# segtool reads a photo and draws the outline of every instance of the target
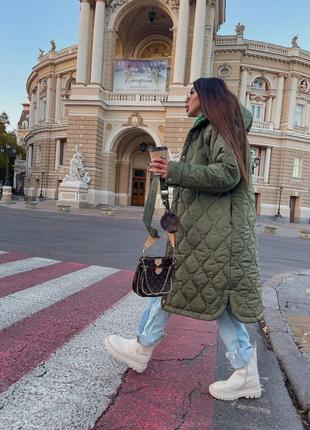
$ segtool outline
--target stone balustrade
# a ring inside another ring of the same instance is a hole
[[[163,102],[168,101],[168,93],[136,93],[110,92],[107,97],[105,101],[109,104],[145,104],[149,105],[150,104],[159,105]]]
[[[269,131],[273,131],[274,125],[272,122],[257,121],[253,121],[252,128],[252,130]]]
[[[254,176],[253,174],[252,179],[252,181],[254,185],[264,185],[265,183],[265,177],[263,176]]]

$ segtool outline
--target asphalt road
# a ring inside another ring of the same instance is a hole
[[[0,206],[0,249],[6,251],[17,252],[65,261],[72,261],[118,268],[134,269],[136,265],[138,256],[142,249],[143,243],[147,235],[142,221],[111,218],[107,217],[87,216],[12,209]],[[262,277],[264,281],[276,274],[280,273],[309,268],[310,242],[290,237],[267,236],[260,234],[258,238]],[[160,253],[166,244],[163,240],[153,246],[154,253]]]
[[[71,261],[124,269],[134,269],[146,235],[142,221],[77,215],[19,210],[0,206],[0,250],[14,252],[66,261]],[[265,339],[260,332],[257,325],[250,325],[250,331],[253,339],[255,338],[258,344],[260,372],[265,395],[257,401],[242,400],[237,402],[215,402],[214,430],[270,430],[296,430],[301,428],[299,419],[288,395],[275,355],[269,349]],[[258,239],[263,281],[276,274],[309,268],[310,242],[288,237],[271,237],[259,234]],[[219,342],[218,347],[217,378],[226,378],[232,370],[227,368],[227,361],[224,356],[223,345]],[[161,244],[154,245],[154,253],[161,254],[165,244],[163,239]]]

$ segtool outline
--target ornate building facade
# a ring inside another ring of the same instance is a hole
[[[216,34],[225,17],[225,0],[89,0],[80,0],[80,25],[78,45],[58,51],[52,40],[50,53],[40,52],[39,59],[27,81],[27,89],[30,100],[30,131],[25,140],[27,145],[27,161],[26,192],[30,195],[37,195],[44,177],[43,194],[50,199],[58,199],[61,181],[67,174],[76,147],[82,152],[91,180],[88,185],[86,203],[90,205],[143,205],[150,181],[147,170],[148,154],[143,149],[145,145],[168,146],[172,158],[180,151],[192,121],[185,115],[184,100],[193,81],[201,76],[221,76],[253,113],[254,123],[249,137],[252,153],[257,212],[263,215],[275,215],[281,202],[281,214],[295,220],[310,218],[310,54],[299,48],[295,37],[291,49],[245,39],[243,25],[236,26],[236,35],[220,36]]]

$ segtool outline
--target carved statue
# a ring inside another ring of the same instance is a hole
[[[299,48],[298,41],[297,43],[298,37],[298,35],[295,35],[291,40],[291,46],[294,48]]]
[[[56,50],[56,44],[54,40],[52,40],[50,41],[51,47],[50,51],[53,52],[57,51]]]
[[[239,22],[236,26],[235,28],[236,34],[237,35],[243,36],[244,35],[245,27],[244,25]]]
[[[112,13],[113,13],[116,8],[124,5],[129,0],[108,0],[107,5],[107,11],[108,15]]]
[[[302,79],[299,84],[299,89],[303,92],[308,92],[309,88],[309,85],[307,80],[306,79]]]
[[[75,182],[89,184],[91,180],[91,178],[87,170],[84,165],[84,158],[80,148],[78,144],[75,148],[75,151],[73,157],[70,162],[69,173],[63,180],[63,182]]]
[[[45,51],[39,48],[39,54],[38,58],[39,60],[43,57],[45,52],[43,52]]]
[[[173,9],[178,9],[179,7],[180,0],[164,0],[166,4],[170,6]]]

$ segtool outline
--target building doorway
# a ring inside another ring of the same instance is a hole
[[[289,209],[289,221],[290,223],[294,223],[299,222],[300,208],[300,198],[295,196],[290,196]]]
[[[261,194],[259,193],[255,193],[255,207],[256,215],[260,215],[261,211]]]
[[[144,206],[145,201],[146,185],[146,178],[147,172],[146,170],[138,169],[134,169],[133,173],[132,182],[132,190],[131,205],[134,206]]]
[[[143,130],[135,128],[127,130],[116,143],[115,154],[116,154],[115,173],[115,204],[122,206],[144,206],[150,185],[151,175],[147,168],[150,161],[149,153],[145,148],[149,146],[155,146],[154,139]]]

